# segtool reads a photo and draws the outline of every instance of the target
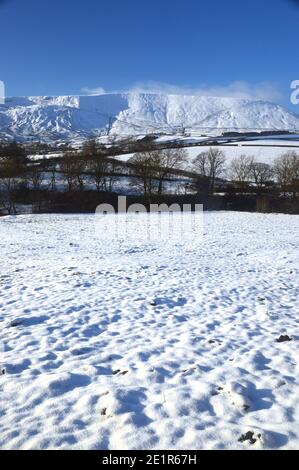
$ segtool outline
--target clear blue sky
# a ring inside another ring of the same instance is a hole
[[[207,0],[86,0],[82,1],[60,0],[45,1],[31,0],[0,0],[0,79],[5,81],[7,95],[38,95],[79,94],[83,88],[91,89],[101,87],[108,91],[130,89],[137,84],[143,87],[150,82],[158,82],[162,89],[168,87],[163,83],[176,87],[213,90],[218,89],[237,91],[239,85],[231,83],[238,81],[247,82],[240,85],[260,95],[260,90],[268,88],[262,82],[269,82],[269,99],[277,92],[282,94],[281,101],[295,111],[299,110],[289,104],[290,82],[299,78],[298,59],[299,29],[299,1],[293,0]]]

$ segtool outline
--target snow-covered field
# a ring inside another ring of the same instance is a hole
[[[0,315],[2,344],[1,363],[7,372],[0,376],[0,447],[7,449],[83,448],[90,449],[188,448],[207,449],[293,449],[299,446],[298,330],[299,290],[298,284],[299,264],[299,216],[219,212],[204,214],[204,237],[192,240],[149,241],[122,237],[112,242],[95,237],[93,215],[29,215],[0,218],[1,265],[0,270]],[[276,342],[281,335],[289,335],[293,341]]]
[[[242,155],[246,155],[254,157],[258,162],[265,163],[272,165],[274,164],[275,160],[285,153],[292,151],[296,152],[299,156],[299,147],[292,146],[294,148],[286,147],[265,146],[245,145],[247,146],[241,145],[236,146],[222,145],[224,146],[210,147],[203,146],[199,147],[191,147],[187,149],[190,161],[192,161],[199,153],[207,151],[211,148],[216,148],[223,151],[226,157],[228,166],[233,158],[238,158]]]
[[[229,167],[230,162],[235,158],[238,158],[242,155],[252,156],[259,162],[273,165],[276,159],[288,152],[294,152],[299,155],[299,142],[277,142],[277,144],[268,142],[265,139],[260,146],[258,141],[253,141],[241,142],[236,145],[206,146],[205,145],[197,146],[185,147],[187,158],[187,162],[183,164],[183,169],[192,169],[192,162],[199,153],[208,151],[209,149],[213,148],[224,151],[226,159],[226,163]],[[134,153],[129,153],[114,157],[119,160],[126,162],[133,157]]]

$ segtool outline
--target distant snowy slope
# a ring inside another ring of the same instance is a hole
[[[0,134],[7,137],[21,139],[38,137],[44,140],[65,139],[81,136],[99,135],[106,132],[110,126],[112,134],[137,134],[173,131],[177,128],[183,126],[190,129],[214,128],[219,129],[243,129],[299,130],[299,117],[281,106],[263,101],[254,101],[229,98],[173,95],[146,93],[119,93],[94,96],[27,97],[19,98],[7,98],[5,104],[0,106]]]

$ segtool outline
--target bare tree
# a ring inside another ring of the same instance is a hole
[[[29,187],[36,191],[40,190],[43,182],[44,180],[44,174],[39,165],[33,165],[29,167],[28,166],[26,173],[26,182],[28,183]]]
[[[3,207],[6,209],[8,214],[16,214],[16,193],[19,187],[21,181],[21,177],[23,173],[23,168],[16,160],[0,159],[0,184],[2,203]]]
[[[180,148],[178,149],[166,149],[154,151],[150,152],[153,160],[153,164],[155,168],[155,175],[158,182],[158,194],[162,196],[164,181],[172,175],[174,171],[181,168],[184,163],[187,159],[187,154],[186,149]]]
[[[222,150],[215,148],[210,148],[208,151],[200,153],[193,161],[193,167],[195,171],[201,178],[201,180],[205,180],[207,184],[207,190],[210,195],[214,193],[216,179],[220,177],[224,173],[226,160],[224,152]]]
[[[58,163],[54,161],[44,160],[41,165],[42,165],[43,175],[44,173],[44,179],[47,180],[47,187],[50,191],[55,192],[57,188],[56,185],[56,180],[57,168],[59,168],[59,164]]]
[[[142,190],[144,195],[150,198],[157,188],[156,171],[156,163],[154,157],[151,152],[141,152],[134,155],[129,161],[133,168],[134,173],[137,178],[133,185]]]
[[[8,214],[16,214],[16,200],[17,192],[20,187],[22,181],[24,181],[24,176],[26,167],[27,157],[25,148],[15,142],[0,147],[0,187],[3,207],[7,210]]]
[[[13,142],[10,143],[0,147],[0,156],[1,160],[5,160],[14,161],[15,163],[16,164],[23,165],[26,163],[27,159],[27,154],[24,148],[24,147],[13,141]]]
[[[262,189],[269,185],[273,178],[273,170],[271,166],[269,164],[257,162],[254,158],[251,164],[250,173],[251,177],[253,180],[256,186],[258,192],[259,194],[262,190]]]
[[[114,159],[110,159],[107,170],[107,174],[105,176],[104,182],[104,186],[106,191],[112,192],[114,185],[118,179],[117,174],[116,175],[117,171],[118,164],[117,160]]]
[[[252,156],[241,155],[233,159],[230,164],[229,169],[229,173],[232,180],[238,184],[240,188],[244,189],[250,181],[251,173],[251,169],[254,159]]]
[[[50,174],[50,190],[53,192],[57,191],[56,190],[56,180],[57,166],[55,163],[53,166],[53,164],[49,166],[48,170]]]
[[[76,177],[78,188],[79,186],[80,191],[84,191],[84,185],[87,179],[87,175],[86,171],[87,167],[86,161],[82,157],[78,157],[74,159],[73,165],[74,171]]]
[[[44,180],[44,173],[42,169],[39,164],[33,164],[26,168],[26,172],[24,176],[24,180],[26,184],[31,191],[30,195],[32,204],[32,212],[38,211],[39,213],[41,209],[42,199],[43,201],[42,185]]]
[[[95,157],[98,153],[98,147],[97,143],[95,139],[88,139],[83,145],[82,149],[80,153],[82,156],[87,157],[91,157],[89,158]]]
[[[84,190],[84,184],[87,177],[86,170],[86,163],[84,159],[76,154],[70,152],[64,155],[63,159],[60,165],[60,169],[63,177],[67,184],[68,192],[72,191],[78,188],[82,191]]]
[[[96,156],[98,157],[93,157],[87,164],[88,171],[91,173],[91,180],[95,185],[98,192],[104,189],[105,189],[105,176],[108,170],[108,162],[106,158],[101,156]]]
[[[274,164],[274,173],[276,178],[284,193],[286,193],[289,188],[295,185],[297,187],[299,179],[299,156],[293,151],[289,151],[277,158]]]

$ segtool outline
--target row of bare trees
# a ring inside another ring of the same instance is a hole
[[[254,157],[243,155],[232,160],[229,166],[229,179],[236,183],[239,188],[246,188],[249,184],[253,183],[257,189],[261,191],[265,187],[275,184],[279,186],[283,193],[290,191],[295,193],[299,180],[299,156],[293,151],[288,151],[273,161],[275,162],[271,165],[265,163],[257,162]]]
[[[223,150],[213,147],[200,153],[193,159],[191,167],[188,163],[187,152],[183,149],[169,149],[137,153],[129,162],[134,166],[134,173],[138,181],[137,185],[144,195],[162,194],[165,182],[176,173],[178,169],[187,168],[192,175],[192,182],[188,187],[193,191],[199,194],[213,195],[217,186],[221,189],[229,180],[236,190],[243,191],[249,188],[255,189],[257,193],[261,193],[265,188],[273,186],[278,187],[285,193],[290,191],[295,194],[298,190],[299,174],[299,156],[294,151],[290,151],[277,158],[272,165],[257,161],[253,156],[241,155],[228,162]],[[136,186],[136,182],[132,183]]]
[[[112,191],[117,178],[116,173],[117,161],[103,156],[95,141],[88,141],[80,152],[67,152],[59,162],[52,161],[35,162],[29,161],[23,147],[15,143],[12,143],[4,146],[0,146],[0,210],[2,206],[8,214],[12,214],[16,213],[16,201],[21,198],[20,193],[25,194],[26,190],[30,190],[32,201],[39,203],[45,195],[47,191],[54,193],[62,189],[62,184],[68,192],[77,191],[82,191],[88,187],[90,190],[93,186],[97,191]]]
[[[83,191],[86,187],[86,185],[94,185],[97,191],[112,191],[115,183],[117,180],[116,172],[117,168],[117,163],[115,160],[100,156],[92,157],[87,159],[81,155],[69,153],[64,156],[64,157],[59,166],[59,171],[61,178],[65,182],[68,192],[78,190]]]
[[[187,156],[185,149],[180,148],[178,149],[172,149],[154,150],[135,154],[129,161],[134,177],[132,184],[137,190],[141,190],[145,196],[150,196],[155,193],[161,196],[164,190],[165,184],[168,179],[186,164]]]
[[[224,176],[225,172],[226,157],[223,151],[219,149],[215,148],[210,148],[207,152],[202,152],[196,156],[193,162],[192,168],[196,175],[191,186],[198,193],[213,195],[214,194],[216,179]]]
[[[4,207],[9,214],[16,213],[16,200],[15,195],[21,183],[24,173],[26,167],[27,157],[26,153],[23,147],[14,142],[0,147],[0,206]]]
[[[127,175],[135,191],[142,194],[149,199],[153,194],[161,196],[166,192],[168,181],[177,180],[181,176],[185,176],[185,192],[212,196],[216,192],[222,192],[230,185],[237,192],[244,193],[248,190],[252,190],[259,194],[266,188],[276,187],[276,191],[286,194],[290,192],[296,195],[299,191],[299,157],[294,151],[290,151],[277,158],[272,165],[259,162],[252,156],[242,155],[229,161],[226,159],[224,151],[216,147],[212,147],[205,151],[200,153],[190,162],[187,152],[184,148],[152,150],[138,152],[124,164],[104,155],[95,141],[87,141],[80,152],[67,152],[60,161],[29,162],[22,147],[14,143],[0,149],[0,202],[7,212],[11,214],[16,212],[16,196],[20,189],[29,189],[38,202],[41,198],[43,191],[58,192],[61,188],[62,183],[67,192],[82,191],[89,189],[94,189],[98,192],[102,191],[111,192],[115,189],[115,184],[119,177]]]

